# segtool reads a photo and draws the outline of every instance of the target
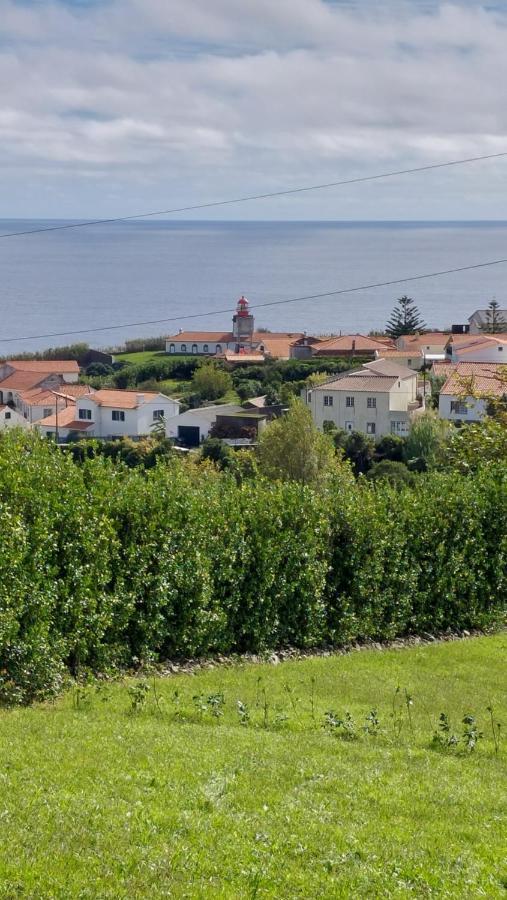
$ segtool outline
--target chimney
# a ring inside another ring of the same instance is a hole
[[[356,348],[356,342],[354,338],[352,341],[352,353],[354,353]]]

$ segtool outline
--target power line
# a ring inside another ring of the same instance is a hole
[[[428,279],[456,273],[489,267],[507,263],[507,258],[494,260],[427,273],[420,274],[347,288],[337,289],[316,294],[266,302],[252,305],[251,309],[258,309],[325,298],[358,292]],[[194,319],[235,312],[237,307],[229,307],[222,309],[210,310],[203,312],[152,320],[147,320],[93,328],[51,333],[4,338],[0,338],[0,343],[24,341],[98,333],[134,327],[138,327]]]
[[[449,167],[467,164],[475,162],[501,158],[507,156],[507,151],[498,153],[466,158],[400,170],[313,185],[298,187],[270,192],[214,201],[175,208],[101,219],[69,223],[0,234],[0,239],[49,232],[81,228],[98,225],[110,224],[140,219],[206,209],[251,201],[260,200],[355,184]]]

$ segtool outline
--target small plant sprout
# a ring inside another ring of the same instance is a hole
[[[236,707],[239,719],[241,725],[245,727],[249,725],[250,719],[250,713],[247,705],[238,699],[236,702]]]
[[[494,709],[491,700],[487,708],[490,718],[490,722],[493,739],[495,750],[495,754],[498,754],[500,746],[501,732],[501,723],[497,721],[496,722]]]
[[[128,693],[130,700],[130,714],[137,714],[145,707],[149,691],[149,686],[147,682],[143,680],[138,680],[128,688]]]
[[[312,674],[310,681],[310,700],[311,716],[313,721],[315,722],[315,692],[316,678]]]
[[[299,720],[299,715],[297,707],[297,699],[294,695],[294,689],[287,683],[283,684],[284,690],[287,694],[294,713],[297,720]]]
[[[225,705],[225,698],[223,692],[219,692],[214,694],[209,695],[206,700],[206,705],[214,719],[218,719],[223,716],[223,709]]]
[[[412,714],[413,699],[405,687],[404,692],[405,705],[406,709],[408,718],[410,730],[412,735],[414,734],[414,729],[413,725]]]
[[[465,748],[468,752],[473,752],[475,749],[478,741],[483,738],[483,734],[479,729],[475,717],[472,715],[468,714],[463,717],[462,722],[464,727],[463,732],[463,741]]]
[[[73,705],[75,709],[80,710],[88,708],[91,704],[91,696],[89,687],[84,683],[78,683],[75,684],[73,694]]]
[[[433,736],[432,743],[442,748],[448,749],[456,746],[459,742],[459,738],[451,732],[451,726],[449,718],[446,713],[442,712],[439,717],[438,725]]]
[[[379,733],[380,729],[380,725],[376,709],[372,709],[365,718],[365,723],[363,727],[364,732],[369,735],[376,737]]]
[[[344,718],[339,717],[336,713],[332,711],[325,712],[324,721],[324,727],[331,731],[331,733],[340,733],[345,740],[355,740],[357,737],[356,727],[354,719],[348,711],[345,714]]]

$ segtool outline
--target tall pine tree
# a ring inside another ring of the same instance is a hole
[[[393,338],[397,338],[402,335],[414,334],[422,330],[426,327],[424,322],[420,316],[417,307],[409,297],[405,295],[397,300],[397,305],[394,309],[386,327],[386,333]]]
[[[486,322],[481,327],[482,332],[490,334],[507,332],[507,322],[504,318],[498,302],[493,299],[489,304],[486,313]]]

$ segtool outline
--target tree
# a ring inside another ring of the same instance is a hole
[[[260,473],[271,480],[296,481],[306,484],[319,484],[335,469],[336,461],[331,440],[319,431],[313,422],[310,410],[299,399],[294,399],[285,415],[271,422],[265,429],[261,435],[257,449]]]
[[[486,322],[481,327],[481,331],[487,333],[501,333],[507,331],[507,322],[504,318],[498,302],[494,298],[489,304],[486,313]]]
[[[409,468],[418,471],[425,471],[433,467],[441,460],[444,443],[447,437],[449,426],[432,411],[428,410],[414,419],[410,432],[406,440],[404,451],[404,457]]]
[[[387,434],[380,438],[375,447],[375,460],[379,462],[384,460],[402,462],[405,442],[403,437],[393,434]]]
[[[414,485],[416,476],[410,472],[404,463],[387,458],[377,463],[375,463],[368,473],[367,478],[372,481],[386,480],[394,487],[399,488],[407,486],[410,487]]]
[[[386,333],[391,337],[395,339],[402,335],[414,334],[422,330],[426,327],[424,322],[420,316],[416,304],[407,296],[405,295],[397,300],[397,305],[394,309],[386,327]]]
[[[230,375],[222,369],[218,368],[214,362],[208,362],[197,368],[192,377],[192,385],[195,393],[199,394],[203,400],[216,400],[225,394],[232,386],[232,380]]]
[[[353,432],[347,435],[345,441],[342,445],[344,449],[344,458],[349,460],[355,475],[365,474],[371,468],[375,449],[374,440],[370,437],[359,432]]]

